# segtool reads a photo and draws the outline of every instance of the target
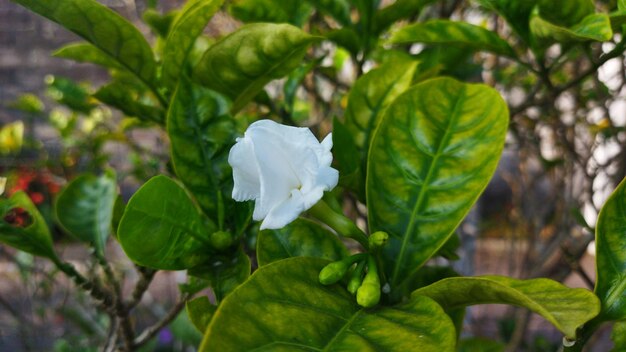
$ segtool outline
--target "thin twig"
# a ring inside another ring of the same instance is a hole
[[[155,324],[147,328],[134,340],[133,347],[137,348],[143,345],[156,336],[161,329],[167,325],[176,318],[182,309],[184,308],[187,301],[190,297],[190,295],[186,293],[182,293],[177,302],[161,320]]]

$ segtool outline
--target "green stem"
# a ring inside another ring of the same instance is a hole
[[[580,330],[577,338],[573,346],[564,346],[563,352],[579,352],[583,351],[585,345],[598,328],[605,322],[596,318],[595,318],[583,326]]]
[[[321,200],[309,210],[309,214],[332,228],[339,234],[345,237],[351,238],[359,242],[365,249],[369,249],[369,242],[367,237],[364,232],[355,225],[355,223],[345,216],[336,212],[332,209],[322,200]]]

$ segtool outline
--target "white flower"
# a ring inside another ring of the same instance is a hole
[[[299,214],[315,205],[321,198],[324,191],[328,191],[335,187],[338,181],[338,171],[330,167],[332,160],[332,139],[330,134],[320,143],[308,128],[301,128],[282,125],[270,120],[260,120],[250,125],[242,138],[238,138],[236,143],[230,151],[228,162],[233,167],[234,188],[231,196],[237,201],[255,200],[254,220],[262,220],[261,229],[274,229],[281,228],[297,218]]]

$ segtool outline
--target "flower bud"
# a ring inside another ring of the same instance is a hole
[[[379,302],[381,294],[380,291],[380,285],[372,282],[366,282],[364,281],[362,285],[358,288],[356,298],[359,305],[365,308],[369,308],[375,306]]]
[[[219,251],[225,250],[226,249],[232,245],[232,238],[231,234],[225,231],[218,231],[213,233],[212,233],[210,237],[210,242],[213,247],[214,248]]]
[[[337,261],[327,265],[320,271],[319,276],[319,281],[324,285],[328,285],[333,284],[337,282],[345,275],[349,268],[352,263],[343,261]]]
[[[358,289],[361,285],[363,280],[363,275],[366,263],[366,261],[361,261],[352,273],[349,281],[347,287],[347,289],[351,294],[355,295]]]
[[[383,247],[387,242],[389,237],[387,233],[382,231],[378,231],[374,233],[369,237],[369,249],[373,251]]]

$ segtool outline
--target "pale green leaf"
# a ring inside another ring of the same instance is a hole
[[[551,42],[555,41],[563,43],[570,42],[599,41],[607,41],[611,39],[613,35],[610,18],[605,14],[593,14],[586,17],[579,23],[569,28],[556,25],[542,18],[541,16],[534,14],[531,18],[531,30],[533,35],[540,40]]]

